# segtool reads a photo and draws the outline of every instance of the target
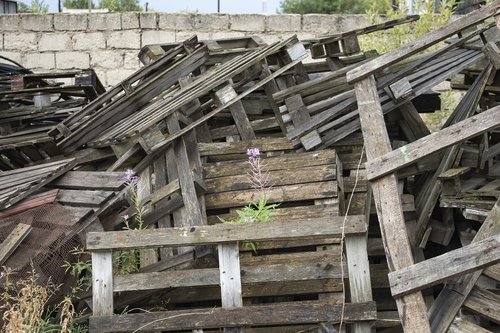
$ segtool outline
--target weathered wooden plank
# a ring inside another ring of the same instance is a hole
[[[447,332],[450,333],[492,333],[492,332],[468,321],[464,320],[457,316],[449,328]]]
[[[124,173],[120,172],[94,171],[69,171],[62,177],[53,182],[51,185],[59,188],[79,190],[95,190],[116,191],[122,188],[125,182],[123,179]]]
[[[397,177],[393,174],[377,180],[371,183],[372,191],[375,203],[389,268],[392,271],[412,265],[413,261],[409,239],[407,235],[401,200],[399,194]],[[374,77],[370,77],[355,84],[355,88],[358,104],[360,117],[365,144],[366,153],[368,161],[372,160],[389,152],[391,148],[385,124]],[[426,314],[426,307],[421,293],[414,293],[396,299],[398,310],[405,332],[413,332],[418,333],[430,332]]]
[[[210,156],[232,154],[246,154],[247,149],[254,148],[259,148],[261,154],[266,152],[288,150],[294,149],[294,146],[290,140],[286,138],[263,138],[261,139],[250,140],[242,142],[230,142],[208,143],[199,143],[198,148],[201,156]]]
[[[60,190],[57,199],[58,202],[65,205],[85,207],[99,207],[116,193],[112,191],[102,191],[80,190]]]
[[[96,251],[92,253],[92,289],[93,291],[92,308],[94,316],[108,316],[113,315],[113,281],[112,270],[113,260],[111,251],[104,251],[102,252]]]
[[[496,14],[500,5],[499,1],[487,6],[486,6],[446,25],[425,35],[421,38],[413,42],[407,44],[391,52],[387,53],[364,64],[348,72],[347,77],[348,82],[352,83],[368,77],[374,73],[383,69],[397,62],[407,58],[455,34],[460,31],[477,24]]]
[[[297,281],[307,281],[331,279],[342,279],[341,269],[339,265],[332,265],[332,260],[319,262],[311,262],[316,257],[312,256],[308,262],[302,261],[296,262],[266,263],[247,265],[242,266],[238,273],[242,275],[241,280],[242,284],[246,286],[251,285],[259,285],[263,287],[266,284],[275,282],[282,283]],[[215,268],[210,269],[184,270],[133,274],[127,275],[118,275],[114,277],[114,292],[127,291],[152,290],[157,289],[191,287],[217,286],[221,283],[219,270]]]
[[[447,284],[436,299],[429,310],[429,318],[433,332],[440,333],[446,332],[449,326],[454,319],[456,314],[481,275],[481,270],[468,274],[460,278],[453,284]],[[500,233],[500,199],[495,205],[482,225],[475,237],[473,243],[487,238]]]
[[[464,307],[498,324],[500,324],[500,296],[492,292],[478,287],[474,287],[474,288],[467,298],[464,303]]]
[[[8,259],[30,232],[32,228],[30,225],[22,224],[24,223],[19,223],[6,238],[0,245],[0,265],[3,265],[7,259]]]
[[[366,163],[366,167],[368,171],[367,176],[370,181],[394,172],[408,165],[416,162],[420,159],[444,148],[449,147],[473,137],[500,126],[500,107],[493,108],[448,127],[393,151],[387,153]]]
[[[388,274],[391,287],[391,292],[393,296],[397,296],[406,294],[432,286],[451,278],[457,276],[500,262],[500,235],[496,235],[483,240],[446,253],[441,255]]]
[[[294,201],[298,201],[336,197],[338,189],[336,181],[329,181],[327,182],[320,182],[308,183],[297,185],[290,185],[271,187],[268,192],[269,196],[268,203],[278,203]],[[250,190],[234,191],[208,194],[205,196],[207,209],[234,207],[241,207],[246,205],[250,202],[258,202],[260,193],[254,189],[248,189]]]
[[[345,322],[361,320],[374,320],[376,316],[375,302],[357,304],[346,304],[344,310],[341,304],[309,303],[305,312],[303,304],[276,304],[227,309],[216,308],[210,309],[171,311],[165,312],[153,312],[142,314],[135,314],[115,316],[90,317],[90,332],[121,332],[134,331],[139,332],[148,331],[204,329],[226,327],[253,326],[264,326],[285,324],[289,325],[310,323],[327,322],[338,323],[343,309]]]
[[[241,100],[240,100],[230,105],[229,109],[238,130],[238,132],[242,140],[251,140],[256,138],[254,131],[251,125]],[[237,94],[233,87],[229,84],[218,90],[215,94],[217,102],[218,100],[218,105],[221,106],[237,96]]]
[[[261,223],[257,229],[254,224],[221,224],[210,226],[195,226],[180,228],[167,228],[152,230],[117,231],[100,233],[90,232],[87,236],[87,250],[93,250],[137,248],[172,246],[201,245],[251,240],[256,241],[294,239],[331,238],[340,235],[344,217],[332,217],[323,219],[311,220],[306,223],[299,221],[293,221],[287,222],[285,230],[280,222]],[[366,228],[363,216],[347,216],[345,220],[345,234],[366,232]]]

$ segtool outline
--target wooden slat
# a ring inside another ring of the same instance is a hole
[[[113,314],[113,286],[112,267],[113,259],[111,251],[105,251],[101,252],[92,252],[92,283],[93,297],[92,308],[94,316],[108,316]]]
[[[479,314],[487,319],[492,321],[500,325],[500,296],[490,291],[475,287],[469,295],[464,303],[464,307],[474,312]]]
[[[8,259],[30,232],[32,228],[30,225],[22,224],[24,223],[19,223],[12,231],[2,243],[0,243],[0,265],[3,265],[7,259]]]
[[[209,143],[199,143],[198,148],[201,156],[210,156],[232,154],[246,154],[247,149],[254,148],[258,148],[262,153],[274,151],[291,150],[295,147],[294,146],[291,141],[285,138],[265,138],[261,139],[249,140],[242,142],[231,142]]]
[[[285,324],[289,325],[309,323],[328,322],[339,323],[342,310],[344,310],[344,321],[349,322],[360,320],[374,320],[376,317],[375,302],[356,304],[346,304],[344,308],[341,304],[309,303],[306,312],[303,304],[282,304],[255,306],[241,308],[223,309],[218,308],[194,310],[188,310],[161,312],[153,312],[142,314],[134,314],[117,316],[90,317],[90,332],[126,332],[130,331],[143,332],[148,331],[204,329],[224,327],[253,326],[264,326]]]
[[[500,5],[500,2],[497,1],[492,4],[484,7],[447,24],[441,28],[432,31],[415,41],[407,44],[399,48],[374,59],[373,60],[354,69],[347,73],[347,80],[352,83],[363,79],[397,62],[407,58],[455,34],[460,31],[477,24],[496,14]]]
[[[406,232],[406,228],[398,186],[398,181],[396,175],[389,175],[371,183],[373,196],[376,206],[382,236],[384,240],[384,246],[390,271],[398,270],[413,264],[412,254],[409,240]],[[355,88],[368,162],[389,152],[391,148],[374,77],[370,76],[366,79],[356,83]],[[398,310],[405,332],[431,333],[426,315],[426,307],[421,293],[414,293],[396,299]]]
[[[76,206],[83,207],[99,207],[105,202],[111,198],[115,193],[111,191],[101,191],[79,190],[60,190],[57,199],[58,202],[64,205]]]
[[[121,189],[124,185],[124,173],[120,172],[89,171],[88,171],[71,171],[51,184],[52,186],[63,189],[90,190],[104,190],[115,191]]]
[[[498,106],[455,124],[409,144],[370,161],[365,164],[368,171],[367,178],[372,180],[394,172],[406,166],[416,162],[420,159],[444,148],[449,147],[473,137],[500,126],[500,106]]]
[[[467,246],[448,252],[444,254],[413,265],[389,274],[389,279],[391,286],[391,292],[393,296],[397,296],[406,294],[432,286],[451,278],[500,262],[500,235],[496,235],[480,241],[473,243]]]
[[[178,228],[167,228],[154,230],[142,230],[87,233],[87,250],[95,250],[137,248],[172,246],[201,245],[251,240],[256,241],[294,239],[329,238],[340,235],[342,225],[344,221],[344,217],[332,217],[328,219],[310,220],[307,224],[296,221],[287,222],[285,230],[284,224],[275,222],[261,223],[257,229],[254,224],[221,224],[210,226],[205,226]],[[345,234],[362,233],[366,230],[363,216],[347,216],[345,220]]]
[[[450,333],[492,333],[492,332],[480,326],[470,322],[457,317],[454,321],[449,328],[447,332]]]

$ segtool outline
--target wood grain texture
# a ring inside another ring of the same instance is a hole
[[[375,203],[389,268],[392,271],[412,265],[413,259],[409,240],[407,235],[401,200],[399,194],[397,177],[393,174],[371,182],[373,196]],[[368,78],[356,83],[355,87],[367,158],[368,162],[389,152],[391,148],[385,124],[374,77],[370,75]],[[431,333],[426,313],[426,307],[421,293],[417,292],[396,299],[399,314],[405,332]]]
[[[221,224],[210,226],[197,226],[178,228],[166,228],[153,230],[114,231],[110,232],[89,232],[87,236],[87,250],[112,250],[132,248],[139,248],[173,246],[202,245],[252,240],[256,241],[294,239],[310,239],[331,238],[340,235],[344,217],[331,217],[323,219],[311,220],[306,223],[299,221],[291,221],[286,223],[286,229],[283,228],[284,224],[277,222],[260,223],[257,229],[254,224]],[[366,232],[366,228],[363,216],[347,216],[345,220],[345,234],[354,234]]]
[[[30,232],[32,228],[30,225],[19,223],[6,238],[0,245],[0,265],[3,265],[8,258],[12,255],[17,248]]]
[[[102,252],[92,252],[92,289],[93,291],[92,308],[94,316],[108,316],[113,314],[113,287],[112,264],[113,260],[111,251],[106,251]]]

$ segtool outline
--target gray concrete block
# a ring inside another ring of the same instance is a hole
[[[79,32],[72,35],[73,50],[89,50],[106,49],[106,40],[103,32]]]
[[[257,14],[246,14],[240,15],[236,14],[230,16],[230,30],[234,31],[257,32],[264,32],[266,27],[266,16]]]
[[[132,51],[130,52],[126,52],[124,53],[123,68],[125,69],[129,69],[138,70],[140,66],[140,62],[138,58],[138,52],[136,51]]]
[[[146,45],[155,44],[168,43],[172,43],[176,41],[176,33],[173,31],[167,31],[151,30],[149,31],[143,31],[142,36],[141,47],[144,47]]]
[[[108,69],[112,69],[119,68],[123,67],[123,56],[121,52],[106,50],[101,51],[91,52],[90,56],[91,60],[91,66],[96,67]]]
[[[68,51],[72,49],[71,38],[69,34],[65,33],[49,33],[47,34],[42,34],[38,42],[38,50],[42,52],[49,51]]]
[[[108,34],[107,43],[107,48],[110,49],[141,49],[141,35],[139,31],[129,30],[125,31],[113,31]]]
[[[47,53],[39,53],[25,54],[24,66],[30,69],[39,69],[50,70],[55,68],[55,54],[51,52]]]
[[[114,86],[116,85],[134,73],[135,73],[135,70],[131,69],[114,69],[112,70],[108,70],[106,73],[106,84],[109,86]]]
[[[224,31],[229,30],[229,15],[225,14],[202,14],[193,16],[194,22],[194,30],[199,31]]]
[[[88,25],[90,31],[116,30],[121,30],[121,13],[95,13],[89,15],[89,27]]]
[[[158,13],[152,12],[148,12],[144,13],[140,13],[139,15],[139,19],[140,27],[142,29],[157,29],[158,27]]]
[[[11,51],[0,51],[0,55],[7,58],[12,60],[23,65],[22,54],[21,52]]]
[[[11,31],[19,31],[20,27],[20,16],[15,14],[7,14],[3,15],[0,15],[0,24],[1,30],[2,32]]]
[[[125,12],[121,13],[121,26],[123,30],[134,29],[138,29],[140,28],[139,17],[139,13],[137,12]]]
[[[301,31],[302,27],[301,23],[302,19],[301,15],[295,14],[287,14],[285,15],[271,15],[267,16],[266,31],[271,33],[274,32],[297,32]]]
[[[56,60],[56,69],[85,69],[90,68],[90,57],[88,53],[82,52],[59,52],[55,54]]]
[[[86,30],[88,26],[88,14],[55,14],[53,18],[55,30],[64,31],[73,31]]]
[[[26,51],[33,51],[37,50],[37,33],[5,33],[4,36],[3,46],[4,50]]]
[[[159,29],[164,30],[186,31],[190,31],[194,29],[194,15],[187,13],[159,13],[158,18],[158,25]]]
[[[50,14],[39,15],[35,14],[24,14],[20,16],[20,25],[23,30],[32,31],[51,31],[54,29],[53,24],[53,19],[54,15]]]

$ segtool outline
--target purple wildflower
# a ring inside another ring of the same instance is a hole
[[[249,148],[251,149],[247,149],[247,155],[249,158],[250,159],[255,159],[259,157],[260,157],[260,152],[259,148]]]
[[[244,223],[252,223],[254,222],[254,218],[250,216],[251,217],[244,217],[243,219]]]
[[[123,215],[122,214],[122,218],[125,220],[129,219],[129,215],[127,214]]]
[[[130,184],[136,184],[139,182],[140,178],[139,176],[136,176],[134,171],[130,169],[127,169],[123,177],[122,178],[124,181]]]

